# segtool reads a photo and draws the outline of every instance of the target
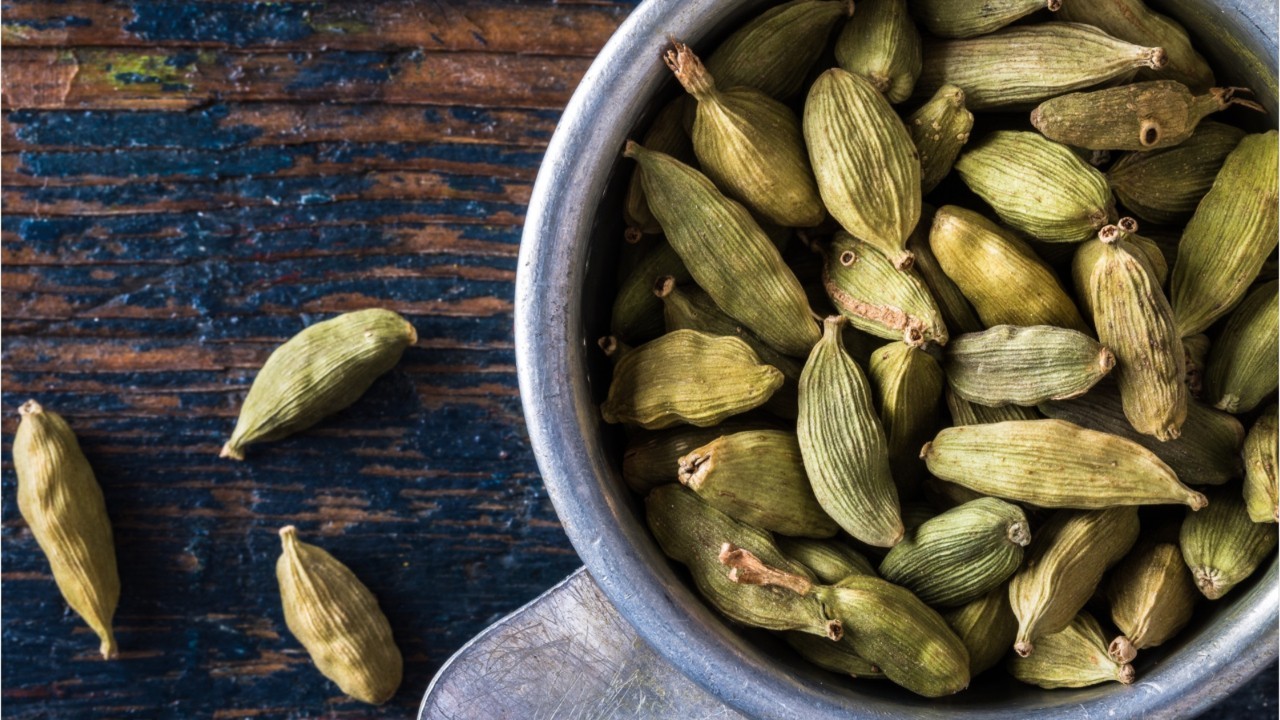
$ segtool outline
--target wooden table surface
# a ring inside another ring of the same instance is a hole
[[[523,214],[545,145],[576,83],[633,3],[463,0],[365,2],[3,2],[3,709],[5,718],[148,717],[219,718],[407,717],[441,663],[470,637],[558,581],[580,564],[556,520],[525,437],[514,367],[512,331],[513,280]],[[20,404],[31,397],[65,416],[76,431],[104,490],[119,555],[122,595],[115,622],[121,658],[104,663],[90,632],[59,596],[45,560],[17,511],[9,448]],[[358,404],[300,437],[253,448],[243,464],[217,458],[255,373],[272,349],[312,321],[371,305],[392,308],[412,320],[421,339]],[[274,572],[279,527],[290,523],[350,566],[379,597],[405,658],[405,679],[393,702],[377,710],[349,700],[315,670],[284,624]]]

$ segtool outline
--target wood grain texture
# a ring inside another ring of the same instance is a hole
[[[530,187],[561,108],[595,53],[631,8],[631,3],[475,2],[32,2],[5,0],[0,248],[3,265],[3,645],[2,696],[5,718],[363,718],[409,716],[434,672],[464,641],[579,566],[546,496],[524,433],[512,349],[512,302],[516,252]],[[122,658],[101,662],[89,631],[59,597],[44,558],[17,512],[10,446],[18,405],[31,396],[64,415],[75,429],[104,489],[120,559],[122,596],[115,623]],[[244,464],[217,459],[248,386],[271,350],[310,322],[369,305],[393,308],[411,319],[422,339],[359,403],[303,435],[253,448]],[[406,660],[405,682],[392,702],[377,710],[348,700],[316,671],[284,625],[274,573],[279,527],[290,523],[351,567],[380,599]]]

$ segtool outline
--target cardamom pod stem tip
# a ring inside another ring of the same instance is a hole
[[[243,461],[245,457],[243,450],[239,447],[232,444],[232,441],[227,441],[221,449],[219,453],[219,458],[227,458],[238,461]]]
[[[809,594],[812,588],[812,583],[803,577],[784,572],[765,565],[759,558],[749,551],[727,542],[722,545],[718,558],[720,562],[730,568],[730,579],[734,582],[742,584],[783,587],[803,596]]]
[[[1245,107],[1255,111],[1265,113],[1265,108],[1259,104],[1250,100],[1237,97],[1236,92],[1253,92],[1248,87],[1216,87],[1210,89],[1209,93],[1218,111],[1237,105]]]
[[[104,659],[108,660],[116,658],[118,653],[113,631],[109,626],[106,630],[107,635],[102,641],[100,645],[100,653]]]
[[[1118,673],[1117,680],[1121,683],[1127,685],[1133,683],[1136,677],[1136,672],[1131,664],[1125,663],[1120,669]]]
[[[281,538],[284,545],[292,545],[297,540],[297,531],[296,526],[288,525],[281,528],[278,533]]]
[[[610,335],[598,338],[597,344],[607,357],[611,357],[617,352],[618,344],[617,337]]]
[[[624,239],[627,244],[637,244],[643,237],[643,232],[637,228],[628,226],[624,232]]]
[[[1148,48],[1144,54],[1144,62],[1147,67],[1158,70],[1163,68],[1167,63],[1167,53],[1163,48],[1158,47],[1154,48]]]
[[[27,401],[20,407],[19,412],[20,416],[25,417],[44,413],[42,407],[34,398]]]
[[[674,277],[667,275],[656,279],[653,290],[655,296],[659,298],[667,298],[676,287],[676,281]]]
[[[1021,547],[1025,547],[1030,543],[1031,537],[1029,530],[1026,523],[1022,521],[1015,521],[1008,527],[1007,536],[1009,541]]]
[[[1014,643],[1014,651],[1021,657],[1028,657],[1034,652],[1034,644],[1029,640],[1020,640]]]
[[[932,441],[925,443],[922,447],[919,456],[920,459],[926,459],[932,446]]]
[[[1131,663],[1137,654],[1137,650],[1133,645],[1131,640],[1125,635],[1120,635],[1111,642],[1108,648],[1108,653],[1111,658],[1118,663],[1125,664]]]
[[[1098,366],[1102,374],[1107,374],[1115,367],[1116,361],[1115,354],[1108,348],[1104,347],[1099,351],[1098,362]]]
[[[1198,567],[1192,570],[1194,580],[1197,587],[1205,597],[1211,600],[1216,600],[1221,598],[1225,591],[1219,583],[1218,571],[1214,568]]]
[[[715,93],[715,86],[713,78],[707,71],[701,60],[697,57],[689,46],[672,38],[672,49],[664,54],[664,61],[674,74],[684,89],[700,101]]]
[[[1046,0],[1046,8],[1051,12],[1058,12],[1061,8],[1061,0]]]

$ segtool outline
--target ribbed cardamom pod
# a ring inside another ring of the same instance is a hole
[[[1183,233],[1171,279],[1170,295],[1180,334],[1184,337],[1202,332],[1227,312],[1242,298],[1280,238],[1280,209],[1277,204],[1278,191],[1277,164],[1277,131],[1246,136],[1228,156],[1211,189],[1201,201]]]
[[[1125,217],[1107,231],[1114,234],[1113,243],[1145,262],[1158,286],[1163,286],[1168,274],[1168,266],[1161,250],[1155,242],[1136,234],[1138,224],[1133,219]],[[1094,267],[1102,257],[1106,244],[1096,237],[1076,245],[1071,260],[1072,279],[1077,292],[1076,298],[1086,317],[1092,318],[1094,314],[1091,295],[1087,290],[1090,276]]]
[[[692,140],[684,127],[682,118],[692,100],[682,96],[670,102],[656,115],[643,138],[643,146],[667,154],[687,164],[693,165],[696,161]],[[648,234],[656,234],[662,231],[661,226],[650,210],[644,194],[640,167],[636,166],[632,172],[624,202],[624,218],[628,225]]]
[[[1111,192],[1104,175],[1078,158],[1071,150],[1036,133],[1003,130],[993,132],[970,146],[955,163],[955,168],[966,185],[988,203],[1004,223],[1039,240],[1047,242],[1080,242],[1093,236],[1116,214]]]
[[[101,489],[73,431],[60,415],[46,411],[34,400],[28,400],[19,410],[21,418],[12,444],[12,457],[17,479],[17,499],[19,510],[48,561],[55,582],[67,604],[83,619],[100,639],[100,653],[104,659],[111,659],[118,653],[111,623],[121,594],[111,527]]]
[[[1243,450],[1245,469],[1245,477],[1243,495],[1250,519],[1257,523],[1276,523],[1280,518],[1280,489],[1277,482],[1278,448],[1278,435],[1277,406],[1273,403],[1270,408],[1257,419],[1246,438]]]
[[[635,266],[620,283],[611,311],[610,332],[620,339],[634,345],[649,341],[664,333],[663,304],[653,293],[654,283],[658,278],[666,276],[681,284],[691,282],[692,276],[678,254],[665,239],[661,239],[640,258]]]
[[[661,429],[681,422],[702,427],[714,426],[727,418],[758,407],[768,400],[785,381],[781,371],[763,363],[745,342],[733,337],[718,337],[691,330],[677,330],[636,348],[622,358],[615,367],[607,398],[601,409],[605,422],[634,424],[649,430]]]
[[[1246,134],[1243,130],[1230,125],[1205,120],[1189,138],[1179,145],[1157,151],[1128,153],[1119,158],[1106,173],[1117,198],[1125,208],[1146,221],[1166,224],[1183,223],[1191,217],[1200,201],[1210,189],[1226,158]]]
[[[1023,558],[1023,548],[1032,540],[1027,519],[1021,508],[995,498],[982,498],[949,510],[923,523],[889,552],[880,565],[880,574],[884,579],[907,588],[927,604],[937,607],[956,607],[977,599],[1004,583],[1019,567]]]
[[[1065,22],[1049,22],[1005,28],[976,38],[930,42],[925,46],[922,72],[916,86],[916,97],[928,97],[945,83],[964,88],[970,110],[1028,110],[1044,100],[1069,92],[1094,86],[1126,75],[1139,68],[1161,69],[1166,63],[1164,50],[1157,47],[1144,47],[1118,40],[1091,26]]]
[[[393,638],[391,628],[375,597],[351,570],[323,549],[298,540],[295,526],[286,526],[279,531],[283,548],[276,565],[276,572],[286,624],[290,631],[307,650],[317,668],[346,694],[360,701],[376,705],[384,703],[394,696],[402,680],[403,660]]]
[[[1022,326],[1051,325],[1088,333],[1089,329],[1054,273],[1022,239],[975,212],[950,204],[939,209],[930,232],[929,244],[939,264],[972,305],[985,326],[1008,325]],[[974,258],[983,258],[983,262],[975,262]]]
[[[963,486],[941,480],[932,476],[927,476],[922,484],[923,495],[930,504],[940,508],[951,509],[987,496],[969,489]]]
[[[967,648],[970,660],[969,667],[971,677],[975,677],[998,664],[1008,651],[1016,636],[1018,623],[1010,608],[1007,584],[1002,584],[983,596],[960,607],[944,613],[943,617]]]
[[[1035,408],[1016,405],[1008,405],[993,407],[972,403],[957,395],[949,384],[944,391],[945,400],[952,420],[952,425],[959,426],[993,423],[1015,420],[1039,420],[1042,416]]]
[[[310,427],[326,417],[353,404],[375,381],[398,363],[405,349],[417,342],[417,334],[412,325],[397,313],[379,308],[347,313],[309,326],[275,350],[269,357],[251,386],[232,434],[221,450],[220,457],[243,460],[245,448],[251,444],[278,439]]]
[[[899,511],[898,498],[889,463],[887,438],[874,409],[871,388],[861,369],[844,351],[841,339],[842,318],[835,316],[825,320],[823,336],[809,356],[800,380],[797,431],[805,469],[820,505],[842,528],[856,539],[874,546],[891,547],[901,539],[904,531]]]
[[[846,22],[835,43],[835,56],[840,67],[851,73],[865,77],[891,103],[898,104],[910,98],[922,64],[921,37],[908,13],[906,0],[858,0],[856,12]]]
[[[1120,507],[1096,511],[1054,513],[1037,531],[1035,538],[1026,551],[1027,563],[1013,577],[1009,586],[1010,605],[1019,622],[1014,648],[1018,655],[1026,658],[1039,648],[1034,643],[1066,627],[1091,597],[1107,569],[1125,556],[1139,535],[1139,521],[1136,508]],[[1102,638],[1100,653],[1106,658],[1106,640]]]
[[[1241,475],[1240,450],[1245,437],[1244,428],[1236,418],[1189,400],[1187,416],[1178,439],[1162,441],[1134,429],[1125,416],[1119,391],[1113,382],[1103,382],[1083,396],[1069,401],[1047,402],[1039,405],[1040,411],[1049,417],[1073,423],[1083,427],[1121,437],[1141,445],[1165,462],[1183,482],[1193,485],[1220,485]]]
[[[906,118],[906,125],[918,150],[921,167],[922,192],[926,194],[932,191],[950,172],[962,148],[968,141],[974,122],[973,114],[965,107],[965,96],[963,90],[953,85],[943,85],[931,99]],[[913,250],[909,242],[908,251]]]
[[[664,56],[665,61],[683,87],[697,101],[692,133],[693,148],[703,171],[723,191],[769,222],[785,226],[808,227],[819,224],[826,215],[808,160],[798,119],[788,107],[759,90],[746,85],[734,87],[719,85],[688,46],[674,41],[673,49]]]
[[[1186,504],[1196,511],[1206,505],[1205,496],[1186,487],[1163,461],[1140,445],[1123,438],[1088,429],[1060,420],[1049,419],[972,425],[945,428],[920,452],[932,474],[986,495],[1048,508],[1096,509],[1130,505],[1161,504]]]
[[[1179,541],[1184,560],[1190,569],[1196,585],[1203,595],[1211,600],[1218,600],[1251,575],[1277,546],[1277,525],[1273,523],[1257,523],[1252,521],[1240,492],[1230,487],[1225,487],[1211,494],[1211,507],[1200,513],[1188,514],[1182,525]]]
[[[843,638],[837,642],[798,632],[783,633],[783,639],[804,659],[828,671],[844,674],[860,679],[875,679],[884,678],[883,672],[875,665],[858,654],[849,639]]]
[[[628,444],[622,460],[622,478],[629,488],[641,496],[656,487],[678,481],[679,458],[722,436],[744,431],[770,429],[775,425],[750,413],[730,418],[715,426],[703,428],[682,425],[659,431],[638,430],[628,438]]]
[[[929,236],[936,212],[936,208],[926,205],[922,209],[922,219],[908,240],[908,251],[913,253],[916,258],[913,268],[924,282],[940,311],[949,333],[965,333],[982,331],[985,327],[959,288],[943,270],[929,244]]]
[[[841,231],[836,233],[827,251],[823,274],[823,283],[832,305],[856,328],[877,337],[901,340],[913,347],[927,343],[946,344],[948,331],[939,309],[928,287],[913,268],[895,269],[890,258],[881,249]]]
[[[824,540],[794,537],[778,536],[776,541],[783,554],[807,567],[822,584],[834,584],[853,574],[876,575],[875,569],[863,555],[839,539],[828,539]]]
[[[944,380],[942,367],[928,352],[901,342],[894,342],[883,346],[873,353],[867,370],[882,425],[886,434],[891,462],[907,459],[918,461],[918,449],[921,443],[931,435],[936,427]]]
[[[787,355],[804,356],[821,335],[812,319],[805,293],[770,239],[742,205],[724,196],[703,174],[669,156],[647,150],[633,142],[628,142],[625,155],[637,161],[643,169],[643,182],[650,206],[666,232],[667,240],[683,260],[692,277],[727,315],[740,321],[759,338]]]
[[[1142,0],[1091,0],[1087,2],[1067,2],[1058,15],[1061,20],[1094,26],[1118,39],[1142,45],[1159,47],[1165,50],[1167,62],[1158,72],[1144,68],[1139,71],[1139,77],[1165,78],[1179,81],[1198,91],[1203,91],[1214,85],[1213,72],[1206,60],[1195,50],[1184,28],[1173,19],[1149,9]]]
[[[1139,650],[1157,646],[1170,639],[1189,622],[1199,596],[1178,546],[1170,543],[1155,543],[1136,550],[1117,566],[1110,576],[1108,594],[1112,620],[1122,633],[1107,646],[1110,657],[1118,663],[1131,663]]]
[[[1114,373],[1120,392],[1126,416],[1135,429],[1163,441],[1177,439],[1187,414],[1188,394],[1184,353],[1172,310],[1152,271],[1140,252],[1130,252],[1124,242],[1118,242],[1121,232],[1114,226],[1107,226],[1097,236],[1104,245],[1088,276],[1088,285],[1080,290],[1088,295],[1099,339],[1115,354],[1116,366]]]
[[[1190,395],[1194,398],[1200,398],[1203,390],[1203,380],[1211,345],[1208,335],[1202,333],[1182,338],[1183,347],[1186,366],[1186,381]]]
[[[827,614],[819,600],[781,588],[739,584],[733,581],[719,559],[722,544],[727,541],[751,550],[771,565],[804,582],[809,582],[808,571],[801,565],[785,557],[777,548],[768,532],[734,520],[706,503],[694,492],[678,484],[669,484],[653,490],[645,499],[646,517],[648,524],[664,554],[687,566],[698,590],[714,607],[730,619],[749,626],[775,630],[798,630],[833,640],[842,637],[841,623]]]
[[[853,4],[845,0],[793,0],[769,9],[734,32],[708,57],[707,70],[726,87],[745,85],[756,88],[778,100],[786,100],[803,89],[809,72],[826,47],[832,29],[839,19],[853,14]]]
[[[815,498],[804,470],[799,446],[794,433],[780,430],[757,430],[739,432],[720,437],[680,458],[678,476],[680,482],[696,492],[711,505],[735,519],[769,531],[791,536],[821,538],[833,537],[840,528],[825,513]]]
[[[1233,311],[1210,353],[1205,375],[1205,399],[1219,409],[1232,413],[1249,413],[1265,399],[1274,399],[1280,380],[1280,371],[1277,367],[1276,349],[1280,344],[1280,303],[1280,281],[1272,280],[1253,290]]]
[[[1044,101],[1031,112],[1031,123],[1049,139],[1075,147],[1096,150],[1117,150],[1146,151],[1177,146],[1191,136],[1202,119],[1234,105],[1240,105],[1264,112],[1260,105],[1236,96],[1237,88],[1213,88],[1204,94],[1195,95],[1182,83],[1172,80],[1154,80],[1093,91],[1065,94]]]
[[[955,693],[967,687],[969,680],[967,649],[939,614],[907,590],[873,576],[852,575],[834,586],[815,585],[806,579],[777,569],[746,550],[727,543],[721,553],[721,562],[730,568],[730,577],[737,583],[787,588],[800,596],[817,598],[846,628],[845,637],[855,653],[881,669],[888,679],[917,694],[927,697],[939,697]]]
[[[978,3],[970,0],[916,0],[912,5],[912,12],[922,25],[933,35],[949,38],[965,38],[987,34],[1006,26],[1023,17],[1044,9],[1057,13],[1061,5],[1061,0],[997,0]]]
[[[953,339],[945,351],[947,379],[955,393],[968,401],[988,406],[1015,405],[1032,405],[1052,399],[1065,399],[1081,396],[1114,368],[1115,358],[1111,351],[1088,336],[1074,330],[1049,326],[1022,327],[1001,325],[979,333],[961,335]]]
[[[907,238],[919,220],[921,209],[921,168],[916,147],[901,119],[869,80],[834,67],[820,75],[810,89],[804,108],[803,128],[809,154],[823,202],[830,213],[847,232],[883,250],[899,270],[909,267],[914,257],[904,248]]]
[[[1020,681],[1048,689],[1085,687],[1111,681],[1130,684],[1135,680],[1135,671],[1131,665],[1115,661],[1108,655],[1106,637],[1097,621],[1086,612],[1081,611],[1063,630],[1038,638],[1035,655],[1010,658],[1007,665],[1009,672]]]

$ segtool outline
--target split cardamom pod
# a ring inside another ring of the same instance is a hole
[[[1090,0],[1086,2],[1067,2],[1057,16],[1064,21],[1094,26],[1118,39],[1142,45],[1161,47],[1165,52],[1167,61],[1158,71],[1145,68],[1139,70],[1139,77],[1160,77],[1179,81],[1198,91],[1204,91],[1214,85],[1214,75],[1208,63],[1194,48],[1184,28],[1172,18],[1150,10],[1142,0]]]
[[[692,141],[683,124],[683,116],[692,100],[682,96],[668,103],[655,117],[643,138],[643,145],[653,150],[665,153],[687,164],[693,164],[696,160]],[[638,166],[632,170],[624,203],[624,218],[628,225],[647,234],[661,233],[661,226],[650,210],[643,189],[641,170]]]
[[[402,680],[403,660],[392,635],[391,627],[374,596],[349,568],[321,548],[298,540],[295,526],[286,526],[279,531],[283,549],[275,567],[286,624],[290,631],[307,650],[317,668],[346,694],[363,702],[380,705],[393,697]]]
[[[900,516],[898,498],[889,463],[888,442],[873,405],[871,388],[862,370],[845,352],[841,340],[842,317],[826,318],[822,339],[816,344],[807,361],[799,383],[799,412],[797,430],[804,466],[818,501],[829,516],[854,538],[873,546],[892,547],[903,537],[904,529]]]
[[[637,161],[643,169],[643,183],[652,210],[662,225],[670,244],[680,256],[694,279],[725,313],[737,320],[778,351],[795,356],[804,356],[821,335],[812,317],[804,291],[770,239],[742,205],[724,196],[705,175],[669,156],[647,150],[633,142],[628,142],[625,155]],[[743,277],[752,279],[750,284],[742,282]]]
[[[1204,495],[1185,486],[1162,460],[1141,446],[1123,438],[1091,430],[1060,420],[1047,419],[972,425],[945,428],[920,452],[933,475],[987,495],[1048,508],[1096,509],[1130,505],[1159,504],[1185,504],[1197,511],[1208,503]]]
[[[601,408],[605,422],[634,424],[649,430],[661,429],[681,422],[704,427],[715,425],[728,418],[764,404],[785,381],[781,371],[760,361],[750,347],[736,337],[718,337],[691,330],[677,330],[633,349],[616,364],[607,397]]]
[[[1014,420],[1034,420],[1042,417],[1036,408],[1009,404],[997,407],[987,406],[969,402],[955,393],[949,384],[944,391],[945,400],[954,426],[960,426],[1002,422]]]
[[[1117,197],[1126,209],[1146,221],[1165,224],[1183,223],[1191,217],[1200,201],[1210,189],[1224,162],[1246,133],[1237,127],[1205,120],[1188,139],[1176,146],[1154,151],[1128,153],[1119,158],[1107,172],[1107,177]]]
[[[846,0],[793,0],[771,8],[738,29],[720,44],[707,60],[707,70],[726,87],[745,86],[753,87],[778,100],[787,100],[803,89],[806,78],[825,48],[832,29],[841,17],[852,15],[854,5]]]
[[[1136,507],[1118,507],[1105,510],[1055,513],[1040,527],[1026,553],[1028,562],[1013,577],[1009,586],[1010,605],[1019,623],[1014,649],[1019,656],[1028,657],[1038,649],[1034,643],[1067,627],[1090,599],[1106,571],[1126,555],[1139,535],[1139,522]],[[1106,639],[1101,639],[1101,654],[1106,657]]]
[[[1003,130],[993,132],[970,146],[956,161],[955,168],[966,185],[990,205],[1005,224],[1044,242],[1079,242],[1093,236],[1116,214],[1111,192],[1104,175],[1078,158],[1070,149],[1033,132]]]
[[[1170,296],[1180,335],[1184,337],[1202,332],[1227,312],[1242,298],[1280,238],[1280,207],[1276,204],[1279,193],[1277,173],[1277,131],[1270,131],[1244,137],[1227,158],[1212,187],[1202,200],[1184,231],[1171,277]]]
[[[1010,658],[1007,669],[1018,680],[1047,689],[1085,687],[1111,681],[1129,685],[1135,680],[1135,671],[1131,664],[1114,661],[1108,654],[1106,638],[1099,623],[1086,612],[1081,611],[1063,630],[1038,638],[1035,655]]]
[[[977,3],[966,0],[918,0],[912,4],[913,14],[932,35],[948,38],[967,38],[991,33],[1037,11],[1047,9],[1051,12],[1057,12],[1061,6],[1061,0],[1000,0]]]
[[[1199,595],[1178,546],[1170,543],[1155,543],[1137,550],[1120,563],[1111,575],[1108,592],[1112,620],[1122,633],[1109,644],[1108,651],[1112,659],[1121,663],[1133,662],[1138,650],[1157,646],[1170,639],[1189,622]]]
[[[1219,409],[1232,413],[1249,413],[1264,400],[1275,398],[1280,376],[1277,366],[1276,349],[1280,342],[1280,318],[1278,308],[1280,281],[1272,280],[1256,288],[1234,309],[1210,353],[1204,378],[1205,399]]]
[[[869,561],[860,553],[839,539],[815,539],[796,537],[777,536],[776,542],[783,554],[805,566],[823,584],[834,584],[853,574],[876,575],[875,570]]]
[[[948,331],[939,309],[928,287],[913,268],[895,269],[890,258],[879,248],[841,231],[836,233],[827,251],[822,278],[827,295],[835,309],[859,330],[881,338],[901,340],[908,345],[919,346],[926,343],[945,344],[948,338]]]
[[[1050,22],[1004,28],[983,36],[966,39],[945,39],[925,44],[922,72],[916,86],[916,97],[928,97],[945,83],[964,88],[970,110],[1028,110],[1044,100],[1069,92],[1094,86],[1126,75],[1139,68],[1161,69],[1166,63],[1165,52],[1160,47],[1144,47],[1119,40],[1091,26],[1064,22]]]
[[[1024,547],[1032,540],[1027,519],[1021,508],[996,498],[982,498],[949,510],[923,523],[889,552],[880,565],[880,574],[884,579],[909,589],[927,604],[937,607],[956,607],[977,599],[1003,584],[1021,565]]]
[[[750,413],[730,418],[714,426],[702,428],[686,425],[681,425],[658,431],[638,430],[628,437],[628,444],[622,460],[622,478],[629,488],[640,495],[645,495],[653,488],[678,481],[679,458],[722,436],[742,431],[770,429],[772,424]]]
[[[1280,518],[1280,490],[1277,483],[1277,468],[1280,451],[1277,447],[1280,428],[1277,419],[1277,407],[1275,403],[1257,419],[1246,438],[1243,451],[1245,467],[1244,497],[1250,519],[1257,523],[1276,523]]]
[[[1010,607],[1007,583],[1002,584],[981,597],[944,614],[944,619],[965,645],[969,655],[969,670],[972,678],[998,664],[1008,651],[1016,636],[1018,623]]]
[[[65,601],[89,626],[100,640],[100,653],[105,660],[118,655],[111,623],[119,600],[120,588],[112,531],[101,489],[73,431],[59,414],[46,411],[34,400],[28,400],[19,410],[21,418],[12,444],[12,457],[17,479],[17,501],[19,510],[48,561],[55,582]]]
[[[1197,588],[1210,600],[1218,600],[1251,575],[1277,546],[1277,525],[1273,523],[1257,523],[1252,520],[1240,492],[1228,486],[1214,492],[1211,496],[1211,507],[1204,512],[1188,514],[1182,524],[1179,541],[1184,560],[1190,569]]]
[[[986,406],[1017,405],[1032,405],[1052,399],[1068,399],[1084,394],[1111,371],[1115,364],[1115,357],[1107,347],[1078,331],[1050,326],[1023,327],[1000,325],[979,333],[961,335],[953,339],[945,351],[947,379],[955,393],[966,400]]]
[[[973,114],[966,108],[964,91],[953,85],[944,85],[938,89],[934,96],[906,119],[906,124],[918,151],[921,167],[922,192],[926,194],[932,191],[950,172],[962,148],[968,141],[974,122]]]
[[[847,20],[835,43],[835,56],[840,67],[852,74],[863,76],[891,103],[898,104],[910,98],[922,64],[921,37],[909,15],[906,0],[858,0],[856,12]]]
[[[916,147],[901,119],[868,79],[834,67],[820,75],[811,88],[805,103],[803,123],[805,140],[822,199],[828,211],[848,233],[882,249],[899,270],[909,267],[914,258],[904,249],[907,238],[919,220],[921,209],[921,168]]]
[[[405,349],[417,341],[417,334],[412,325],[397,313],[381,309],[368,309],[343,314],[307,327],[273,352],[255,379],[244,402],[234,431],[221,450],[220,457],[243,460],[245,448],[250,444],[278,439],[310,427],[326,417],[353,404],[375,381],[398,363]]]

